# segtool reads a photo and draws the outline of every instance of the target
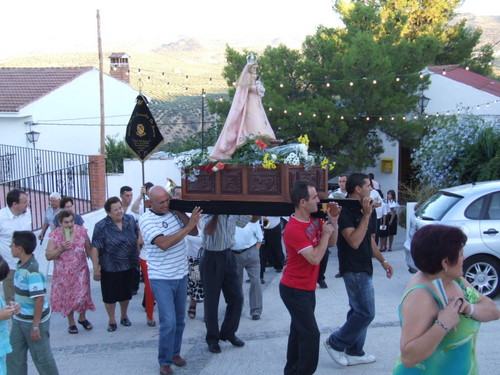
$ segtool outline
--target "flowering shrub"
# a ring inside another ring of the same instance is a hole
[[[485,126],[485,122],[474,116],[467,116],[458,118],[454,117],[441,119],[431,126],[427,135],[422,138],[419,148],[414,150],[412,156],[414,159],[413,163],[419,170],[417,177],[424,183],[439,187],[455,185],[459,183],[462,174],[460,162],[469,146],[476,142],[479,132]]]
[[[193,150],[181,153],[175,157],[174,162],[181,171],[183,177],[187,177],[190,181],[195,181],[200,172],[213,173],[222,170],[225,165],[249,165],[256,166],[260,165],[266,169],[275,169],[278,164],[286,164],[296,166],[303,164],[306,170],[314,166],[318,165],[325,169],[331,170],[335,167],[335,162],[330,162],[328,158],[310,153],[308,151],[309,140],[307,135],[303,135],[298,139],[299,143],[290,144],[273,147],[268,147],[272,144],[269,139],[260,137],[249,136],[247,142],[236,150],[231,159],[223,162],[215,162],[208,157],[209,151]]]

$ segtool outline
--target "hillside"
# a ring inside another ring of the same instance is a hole
[[[227,95],[227,83],[221,76],[225,61],[224,53],[227,42],[222,40],[206,40],[185,38],[173,43],[163,44],[152,48],[148,52],[134,44],[126,45],[112,51],[104,51],[104,72],[110,73],[110,64],[109,57],[112,52],[125,52],[130,55],[129,61],[131,86],[152,98],[150,108],[167,142],[178,140],[201,129],[201,95],[203,88],[209,97],[216,98]],[[97,52],[90,53],[69,53],[18,57],[0,61],[0,67],[55,67],[92,66],[98,68],[99,64]],[[500,45],[498,38],[500,34],[500,16],[478,16],[471,14],[459,14],[456,19],[467,18],[467,23],[473,27],[481,27],[483,31],[481,43],[495,43],[496,59],[493,63],[496,75],[500,75]],[[266,44],[276,45],[283,43],[290,45],[300,45],[299,41],[275,39],[268,43],[255,41],[256,46],[252,46],[247,41],[230,45],[239,50],[245,49],[260,52],[265,48]],[[215,116],[207,116],[209,110],[205,110],[207,126],[215,122]]]

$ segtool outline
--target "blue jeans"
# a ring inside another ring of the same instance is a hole
[[[160,366],[167,365],[172,365],[172,359],[174,355],[180,355],[183,332],[185,327],[185,313],[187,289],[187,274],[184,278],[176,280],[172,280],[150,279],[151,286],[157,305],[160,325],[158,351],[158,359]]]
[[[362,356],[366,353],[363,350],[368,327],[375,317],[375,310],[374,291],[371,276],[365,272],[357,273],[348,272],[343,274],[343,277],[349,301],[350,309],[347,314],[347,319],[343,326],[337,331],[330,335],[328,340],[330,345],[337,351],[345,351],[347,355],[358,356]]]

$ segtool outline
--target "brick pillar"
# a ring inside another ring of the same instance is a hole
[[[102,155],[89,155],[89,166],[90,190],[91,204],[92,210],[97,210],[102,208],[106,200],[106,180],[105,157]]]

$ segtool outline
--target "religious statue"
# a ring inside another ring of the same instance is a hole
[[[237,87],[228,116],[214,148],[209,157],[214,160],[226,160],[230,159],[237,148],[242,145],[248,140],[248,136],[263,136],[272,140],[276,139],[273,129],[271,127],[260,98],[264,96],[265,90],[257,74],[257,57],[254,53],[247,56],[247,63],[242,72],[237,82]]]

